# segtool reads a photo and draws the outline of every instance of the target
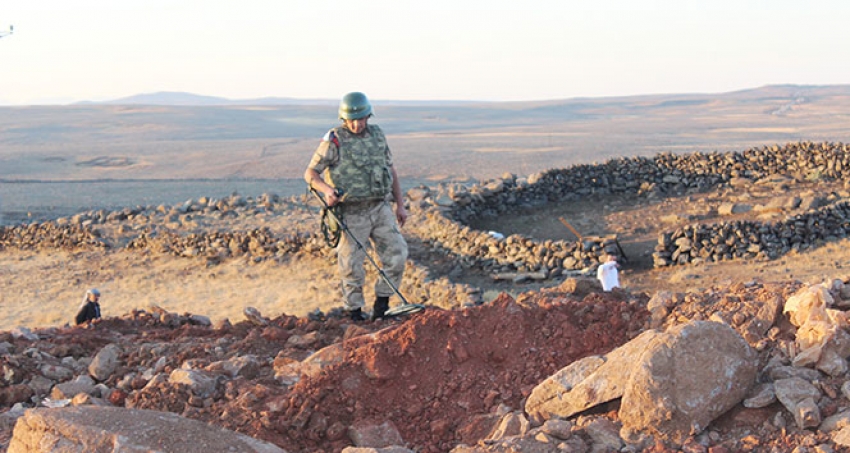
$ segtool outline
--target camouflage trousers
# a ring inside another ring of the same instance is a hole
[[[350,232],[366,248],[373,248],[378,256],[377,261],[390,281],[398,288],[402,279],[408,254],[407,244],[400,231],[393,210],[387,201],[347,205],[343,205],[343,218]],[[365,282],[365,267],[366,251],[362,249],[344,232],[337,247],[338,266],[342,284],[342,290],[346,311],[364,307],[363,286]],[[380,297],[388,297],[394,294],[393,289],[379,276],[375,285],[375,296]]]

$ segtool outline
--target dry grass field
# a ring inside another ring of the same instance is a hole
[[[6,223],[49,219],[88,209],[141,205],[174,204],[204,196],[220,197],[236,192],[249,197],[269,192],[290,196],[304,191],[300,176],[321,136],[336,123],[334,104],[322,105],[225,105],[221,106],[91,105],[0,108],[0,210]],[[665,95],[511,103],[375,103],[375,123],[383,126],[395,155],[396,165],[405,187],[449,181],[487,180],[508,172],[523,176],[547,169],[661,152],[725,151],[804,140],[850,142],[850,87],[775,86],[732,93],[708,95]],[[253,305],[273,316],[281,312],[302,315],[315,308],[328,309],[336,304],[334,269],[326,262],[300,262],[290,265],[252,267],[235,262],[211,271],[182,260],[115,254],[0,251],[0,328],[62,324],[71,316],[88,285],[104,289],[104,312],[114,316],[156,302],[170,309],[238,319],[244,306]],[[816,279],[840,276],[850,261],[844,242],[770,262],[723,264],[669,270],[623,269],[623,284],[638,291],[695,289],[756,277],[771,280],[791,278]],[[694,200],[684,199],[663,204],[625,207],[594,205],[592,200],[577,207],[552,206],[519,218],[483,225],[535,236],[558,235],[557,226],[539,232],[541,220],[566,213],[589,230],[598,224],[644,244],[651,242],[651,230],[643,228],[640,236],[629,230],[628,219],[647,218],[686,208]],[[494,283],[485,288],[489,295],[499,291],[520,292],[533,287]]]

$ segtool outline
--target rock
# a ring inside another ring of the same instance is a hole
[[[677,214],[669,214],[661,216],[659,220],[663,223],[668,224],[678,224],[688,222],[693,220],[693,216],[689,214]]]
[[[722,216],[726,216],[736,214],[740,214],[748,212],[752,209],[752,205],[741,203],[722,203],[718,208],[718,214]]]
[[[173,384],[180,384],[187,385],[190,389],[192,393],[202,398],[210,397],[215,392],[217,384],[216,378],[203,371],[183,369],[175,369],[169,376],[168,381]]]
[[[572,435],[572,429],[573,425],[569,420],[553,419],[546,420],[540,428],[540,431],[557,439],[565,440],[570,438]]]
[[[91,377],[85,375],[76,377],[73,381],[57,384],[51,391],[50,397],[55,400],[62,399],[71,398],[80,393],[92,395],[95,393],[95,384]]]
[[[44,453],[60,451],[94,452],[98,451],[154,452],[165,451],[187,453],[201,453],[233,451],[248,453],[286,453],[283,449],[271,444],[237,433],[165,412],[93,406],[79,406],[63,408],[27,410],[15,425],[13,437],[7,453]]]
[[[431,190],[426,187],[420,187],[414,188],[409,189],[406,193],[406,198],[411,201],[415,201],[417,202],[425,199],[431,197]]]
[[[48,364],[44,364],[40,369],[41,374],[45,377],[54,381],[64,381],[68,380],[72,378],[74,374],[72,370],[63,366],[54,365]]]
[[[16,339],[22,339],[28,341],[35,341],[39,340],[39,336],[31,331],[29,328],[23,327],[17,327],[11,331],[12,337]]]
[[[233,378],[240,376],[250,379],[254,379],[258,375],[260,367],[257,357],[253,356],[237,356],[224,361],[220,361],[212,363],[206,369],[212,372],[222,372]]]
[[[206,326],[209,327],[213,325],[210,318],[206,316],[194,314],[189,316],[189,322],[194,325]]]
[[[614,422],[606,418],[597,418],[584,426],[585,431],[593,441],[593,445],[592,452],[602,452],[619,451],[625,445],[619,434],[619,428]]]
[[[9,406],[19,403],[28,403],[34,394],[33,389],[24,384],[14,384],[12,385],[8,385],[0,386],[0,405]]]
[[[104,381],[108,379],[119,365],[119,361],[121,350],[119,346],[114,344],[110,344],[103,347],[94,358],[88,368],[90,375],[99,381]]]
[[[776,401],[776,396],[774,386],[770,383],[762,383],[755,386],[747,397],[743,402],[744,407],[751,408],[762,408],[768,406]]]
[[[784,304],[780,297],[776,296],[762,301],[755,315],[739,330],[751,346],[756,344],[760,340],[764,338],[769,329],[773,326],[780,315]]]
[[[289,346],[300,347],[305,348],[315,344],[320,340],[319,336],[319,332],[314,331],[301,335],[293,335],[287,339],[286,343],[288,347]]]
[[[693,321],[673,328],[653,340],[636,360],[633,371],[624,391],[619,414],[625,431],[643,431],[679,442],[702,431],[713,420],[741,402],[754,383],[757,373],[756,354],[739,334],[728,325],[705,321]]]
[[[79,393],[71,398],[71,405],[74,406],[95,405],[98,406],[110,406],[110,403],[102,399],[98,398],[94,398],[93,396],[86,393]]]
[[[299,381],[301,376],[301,363],[293,359],[285,357],[279,357],[275,359],[273,364],[275,373],[274,378],[280,385],[287,386],[293,385]]]
[[[773,381],[790,378],[796,378],[812,382],[821,378],[821,374],[816,370],[809,368],[803,368],[781,365],[777,366],[765,367],[764,373]]]
[[[391,421],[386,421],[378,425],[362,423],[356,423],[350,426],[348,430],[349,437],[356,447],[363,447],[380,448],[392,446],[403,445],[404,442],[399,432]]]
[[[598,280],[594,278],[571,277],[564,280],[557,288],[561,291],[583,296],[592,292],[598,292],[602,290],[602,286]]]
[[[525,435],[530,430],[530,423],[521,412],[511,412],[503,416],[499,423],[493,431],[487,438],[489,440],[499,440],[508,437]]]
[[[545,176],[545,173],[541,172],[537,172],[539,173],[534,173],[530,175],[527,177],[527,181],[529,185],[534,185],[541,181]]]
[[[250,322],[255,325],[260,326],[265,326],[269,324],[269,320],[263,317],[259,310],[253,307],[246,307],[243,311],[243,313]]]
[[[462,443],[475,443],[479,440],[487,437],[493,432],[503,416],[492,412],[490,413],[477,415],[469,419],[461,426],[457,428],[457,436]]]
[[[850,426],[850,411],[846,410],[825,418],[818,427],[819,430],[827,433]]]
[[[300,368],[302,374],[306,376],[317,376],[325,367],[342,362],[345,357],[345,351],[340,342],[321,349],[302,361]]]
[[[634,366],[638,364],[635,359],[661,334],[654,330],[648,330],[629,342],[604,356],[592,356],[577,360],[545,380],[533,389],[525,405],[526,412],[535,419],[546,420],[553,417],[566,418],[602,403],[621,397],[631,376]]]
[[[31,378],[28,385],[36,394],[43,395],[48,393],[55,384],[55,381],[52,380],[41,375],[36,375]]]
[[[835,444],[842,447],[850,447],[850,427],[844,427],[836,431],[832,432],[830,437]]]
[[[811,382],[797,378],[790,378],[788,379],[780,379],[774,382],[775,389],[777,398],[794,417],[797,426],[801,429],[816,427],[821,423],[821,416],[819,408],[815,403],[821,396],[820,392]]]
[[[671,308],[676,305],[677,295],[669,291],[657,291],[650,299],[647,304],[647,309],[651,314],[651,327],[655,329],[661,328]]]

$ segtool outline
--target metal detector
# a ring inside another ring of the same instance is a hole
[[[329,206],[325,200],[313,187],[308,187],[317,199],[318,198],[324,207],[324,213],[332,217],[339,227],[356,245],[366,256],[368,260],[377,271],[383,280],[401,300],[402,304],[389,309],[385,313],[385,317],[391,317],[419,312],[425,309],[425,305],[410,303],[388,277],[361,242],[352,234],[343,219]],[[337,189],[339,194],[342,192]]]

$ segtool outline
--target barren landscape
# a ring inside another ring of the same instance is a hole
[[[322,134],[335,123],[333,102],[323,105],[225,105],[221,106],[89,105],[54,107],[10,107],[0,109],[0,211],[6,224],[54,219],[89,210],[179,204],[202,197],[223,198],[235,193],[252,198],[267,193],[287,197],[304,194],[303,168]],[[801,140],[850,142],[850,90],[846,87],[776,86],[718,95],[679,95],[565,100],[530,103],[377,104],[374,121],[386,130],[404,188],[456,183],[469,185],[509,173],[522,177],[548,169],[603,161],[610,158],[668,153],[734,151]],[[171,309],[206,313],[213,317],[238,317],[243,305],[257,305],[266,313],[302,314],[337,303],[335,290],[312,291],[311,298],[303,299],[306,282],[325,282],[332,289],[334,268],[324,260],[296,267],[254,266],[246,273],[234,262],[218,268],[214,282],[204,268],[160,258],[138,258],[109,253],[102,256],[69,256],[57,251],[21,255],[5,250],[0,304],[4,307],[3,327],[56,325],[68,320],[88,286],[104,290],[104,312],[116,314],[154,302]],[[664,216],[680,214],[682,224],[709,212],[706,198],[692,195],[652,201],[591,199],[538,208],[520,217],[491,219],[480,228],[544,239],[574,239],[574,235],[557,220],[563,216],[585,235],[617,233],[634,262],[622,269],[624,285],[642,291],[691,287],[706,288],[729,277],[814,278],[839,273],[846,260],[836,254],[839,243],[767,263],[724,263],[692,269],[652,271],[649,257]],[[318,227],[315,201],[303,198],[292,205],[301,213],[261,219],[282,230],[315,231]],[[489,299],[503,289],[514,294],[541,285],[494,282],[485,280]],[[836,189],[804,181],[789,186],[788,193],[825,192]],[[733,189],[718,188],[711,196],[714,206],[738,193]]]
[[[818,199],[823,204],[850,201],[850,189],[844,181],[806,175],[650,195],[594,194],[473,219],[471,229],[552,241],[580,241],[564,220],[583,237],[616,237],[621,248],[620,290],[609,293],[581,286],[594,278],[595,267],[533,279],[531,271],[506,279],[475,266],[465,266],[422,233],[426,209],[411,205],[411,225],[402,230],[411,248],[408,276],[401,292],[430,308],[413,316],[354,327],[338,317],[339,293],[333,252],[316,241],[298,242],[318,231],[320,211],[298,178],[319,138],[333,123],[333,106],[226,106],[86,105],[82,106],[0,108],[0,206],[6,228],[32,223],[89,225],[103,247],[0,247],[0,331],[37,327],[42,338],[25,344],[54,352],[65,342],[75,359],[92,356],[106,343],[122,344],[125,372],[139,370],[135,378],[118,372],[103,383],[122,392],[119,406],[170,411],[260,438],[293,452],[339,451],[355,442],[350,426],[392,419],[405,443],[415,451],[445,451],[484,439],[501,418],[522,408],[535,386],[559,369],[588,355],[604,354],[636,337],[649,324],[648,300],[663,292],[683,294],[653,327],[712,318],[712,303],[762,304],[813,284],[850,280],[850,239],[836,238],[771,259],[757,258],[653,268],[659,234],[695,223],[774,221],[806,212],[811,207],[798,200]],[[386,130],[405,190],[429,187],[437,199],[460,187],[532,175],[550,169],[636,156],[737,151],[798,141],[850,143],[850,88],[780,86],[720,95],[656,96],[498,104],[429,105],[377,104],[375,122]],[[564,437],[549,450],[495,449],[495,440],[468,451],[789,451],[800,444],[843,451],[825,436],[774,424],[778,403],[763,409],[737,408],[715,422],[707,436],[613,448],[590,434],[595,414],[619,424],[616,402],[598,407],[571,423],[587,450]],[[213,344],[223,345],[217,359],[253,353],[275,366],[220,388],[215,395],[195,400],[184,388],[140,379],[143,368],[172,372],[186,362],[211,369]],[[276,252],[262,259],[252,252],[213,259],[201,250],[174,252],[164,246],[168,237],[260,231],[301,244],[297,253]],[[348,357],[333,371],[280,386],[282,369],[345,339]],[[106,321],[91,331],[68,326],[87,287],[99,287]],[[38,395],[13,393],[33,378],[36,365],[6,362],[3,404],[29,401]],[[795,332],[778,317],[772,334],[747,339],[761,354],[761,363],[778,356]],[[839,414],[847,404],[838,393],[844,374],[822,379],[823,415]],[[153,365],[157,357],[129,352],[137,338],[170,343],[166,366]],[[464,338],[467,352],[460,353],[433,338]],[[485,343],[500,331],[508,352],[494,353]],[[424,357],[432,357],[447,377],[430,376]],[[188,321],[190,314],[208,317],[213,327]],[[19,336],[3,334],[15,350],[24,344]],[[381,352],[400,360],[390,367]],[[560,342],[573,345],[567,352],[553,346]],[[356,370],[366,362],[367,381]]]

